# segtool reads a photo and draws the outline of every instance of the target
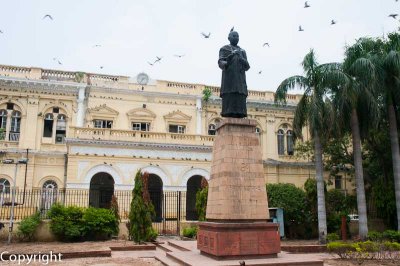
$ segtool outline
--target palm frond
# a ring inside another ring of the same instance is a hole
[[[277,89],[274,97],[275,103],[281,103],[286,104],[286,98],[288,90],[293,89],[297,86],[301,88],[306,88],[308,85],[307,80],[305,77],[301,76],[292,76],[282,81],[282,82]]]
[[[303,127],[307,124],[307,119],[309,115],[309,96],[305,94],[304,94],[298,103],[296,107],[293,123],[294,137],[302,139],[302,131]]]

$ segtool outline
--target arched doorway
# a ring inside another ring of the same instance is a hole
[[[156,214],[156,218],[155,216],[154,222],[161,222],[162,220],[162,214],[163,194],[163,184],[161,179],[158,175],[154,174],[149,174],[148,185],[149,195],[150,193],[150,198],[154,207]]]
[[[195,175],[191,177],[190,177],[188,181],[187,182],[186,205],[186,220],[198,220],[198,214],[195,207],[196,203],[196,195],[197,191],[201,189],[201,182],[203,178],[203,177],[199,175]]]
[[[114,179],[110,174],[103,172],[94,175],[91,180],[90,185],[89,202],[89,206],[99,208],[109,208],[110,206],[112,196],[114,193]]]

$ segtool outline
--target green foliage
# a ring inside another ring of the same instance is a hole
[[[385,243],[370,241],[366,241],[364,242],[349,243],[345,242],[334,242],[328,243],[327,248],[329,252],[337,254],[340,258],[345,259],[356,259],[360,264],[366,259],[377,259],[386,260],[384,259],[398,260],[400,257],[398,251],[400,251],[400,244],[393,242],[383,242]]]
[[[336,233],[329,233],[327,236],[327,238],[328,242],[332,242],[340,240],[339,239],[339,235]]]
[[[356,251],[356,247],[352,244],[351,243],[337,242],[331,242],[327,244],[327,248],[328,252],[332,253],[336,253],[340,258],[345,259],[343,258],[348,258],[349,254]]]
[[[195,207],[199,217],[199,221],[205,221],[206,219],[206,212],[208,193],[208,187],[204,187],[203,189],[197,191],[196,196],[196,202]]]
[[[198,230],[198,227],[196,226],[192,227],[189,227],[184,229],[183,232],[183,236],[190,238],[196,238]]]
[[[212,94],[212,92],[211,88],[206,86],[202,92],[203,96],[203,101],[207,103],[209,100]]]
[[[94,208],[91,207],[86,209],[74,206],[70,206],[66,207],[58,203],[53,205],[49,212],[48,216],[51,220],[50,227],[51,230],[58,239],[62,241],[77,241],[99,239],[105,239],[118,232],[119,227],[117,226],[120,224],[110,209]]]
[[[121,221],[121,219],[119,213],[119,209],[118,200],[116,196],[114,194],[111,199],[110,209],[111,211],[119,222]]]
[[[317,221],[309,219],[312,219],[311,215],[310,208],[307,201],[305,192],[301,189],[292,184],[278,183],[280,184],[267,184],[266,186],[268,198],[268,207],[278,207],[284,209],[284,219],[285,231],[288,237],[296,237],[309,238],[312,230],[311,226]]]
[[[85,226],[83,218],[84,212],[83,208],[73,206],[65,207],[59,203],[53,205],[48,214],[49,219],[51,219],[50,228],[56,237],[63,241],[79,241],[83,239],[85,230]]]
[[[388,230],[384,231],[382,235],[384,239],[388,240],[392,242],[396,242],[400,243],[400,231],[391,230]]]
[[[145,193],[144,192],[144,183],[148,183],[146,179],[144,182],[143,178],[145,174],[142,175],[140,168],[136,173],[135,180],[135,186],[133,190],[132,197],[131,206],[129,216],[130,228],[129,233],[132,239],[137,243],[141,243],[145,241],[149,241],[154,234],[154,231],[152,227],[152,218],[155,217],[155,211],[153,206],[150,200],[146,201],[144,198]]]
[[[39,212],[38,212],[33,215],[25,218],[19,223],[17,234],[23,241],[25,240],[30,241],[34,239],[34,234],[39,225],[41,221]]]
[[[5,129],[4,128],[0,128],[0,140],[4,140],[5,138]]]
[[[396,220],[396,205],[395,192],[394,183],[392,178],[385,182],[383,178],[379,178],[373,182],[372,191],[372,197],[373,197],[378,216],[381,217],[390,228],[395,228]]]
[[[75,82],[79,82],[78,83],[82,82],[84,77],[84,73],[82,72],[75,72]]]
[[[384,243],[385,249],[391,251],[400,251],[400,243],[387,241],[385,242]]]
[[[84,227],[83,228],[83,235],[88,239],[105,239],[110,238],[112,234],[117,234],[119,229],[119,222],[112,211],[108,209],[100,208],[96,208],[90,207],[84,211],[83,218]]]
[[[367,237],[368,240],[372,241],[379,242],[383,240],[383,234],[379,232],[375,231],[369,231]]]

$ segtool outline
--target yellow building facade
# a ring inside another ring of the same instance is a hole
[[[21,189],[54,189],[99,190],[108,192],[133,189],[135,175],[138,169],[148,172],[152,180],[148,187],[165,191],[189,191],[189,187],[199,187],[201,176],[209,180],[212,149],[216,125],[220,119],[221,102],[219,96],[219,88],[200,84],[192,84],[152,79],[142,72],[135,77],[119,76],[0,65],[0,159],[29,158],[28,165],[17,165],[16,188]],[[274,105],[274,92],[249,91],[247,102],[248,118],[257,120],[257,132],[261,141],[266,183],[292,183],[301,188],[306,179],[314,176],[313,163],[295,160],[292,127],[295,106],[302,95],[289,95],[285,107]],[[13,184],[16,166],[12,164],[0,164],[0,189],[4,191]],[[103,206],[98,196],[90,196],[88,200],[89,205]],[[212,92],[210,99],[205,103],[202,91],[208,87]],[[305,128],[304,136],[308,136]]]

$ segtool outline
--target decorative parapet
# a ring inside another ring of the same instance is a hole
[[[196,135],[184,134],[156,132],[141,131],[127,130],[121,130],[102,128],[90,128],[70,127],[70,132],[69,136],[79,139],[96,140],[119,141],[148,142],[146,143],[162,143],[183,144],[188,145],[209,146],[213,146],[214,136],[206,135]]]

